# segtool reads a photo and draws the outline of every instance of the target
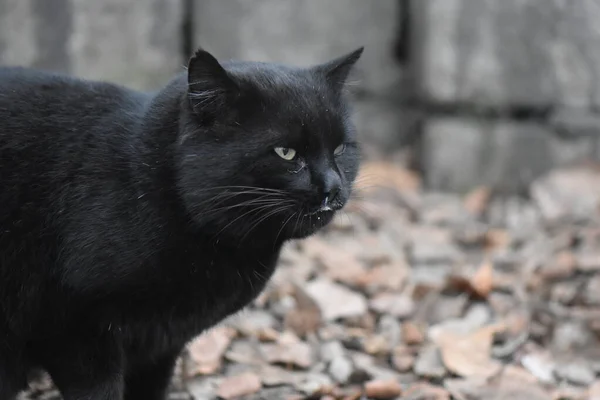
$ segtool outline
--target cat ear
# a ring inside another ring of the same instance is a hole
[[[197,112],[209,112],[214,111],[225,104],[230,96],[238,90],[237,85],[213,55],[202,49],[198,49],[190,59],[188,65],[188,94],[193,109]]]
[[[360,47],[352,52],[343,56],[337,58],[324,64],[318,66],[317,70],[324,74],[328,82],[337,90],[341,89],[346,82],[347,78],[353,67],[359,59],[364,51],[364,47]]]

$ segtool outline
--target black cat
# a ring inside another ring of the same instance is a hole
[[[0,68],[0,400],[12,399],[26,384],[26,376],[30,370],[46,369],[66,400],[163,399],[177,357],[190,339],[247,305],[259,294],[275,269],[280,249],[285,240],[306,237],[324,227],[347,201],[359,164],[359,149],[342,87],[363,49],[311,69],[256,62],[219,63],[212,55],[200,49],[190,60],[187,72],[175,78],[156,94],[144,94],[108,83],[94,82],[23,68]]]

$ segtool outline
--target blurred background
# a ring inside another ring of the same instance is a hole
[[[272,286],[244,313],[192,343],[175,378],[172,398],[319,399],[399,398],[416,399],[600,399],[600,253],[598,139],[600,131],[600,0],[0,0],[0,64],[30,66],[110,81],[145,90],[158,89],[183,68],[196,47],[202,46],[220,59],[239,59],[312,65],[365,46],[365,52],[352,77],[350,88],[365,157],[356,198],[322,235],[288,246]],[[50,387],[42,382],[29,396],[46,396]]]

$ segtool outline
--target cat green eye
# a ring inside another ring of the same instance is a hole
[[[343,154],[346,148],[346,146],[345,144],[341,144],[334,150],[334,154],[335,156],[339,156],[339,155]]]
[[[275,147],[274,150],[276,154],[285,160],[286,160],[290,161],[294,159],[296,155],[296,150],[295,150],[291,148],[279,147]]]

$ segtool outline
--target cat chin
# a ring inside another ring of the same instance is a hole
[[[326,212],[322,212],[315,214],[309,214],[304,217],[299,224],[290,225],[288,232],[290,239],[301,239],[313,235],[326,226],[332,221],[336,211],[328,211]]]

